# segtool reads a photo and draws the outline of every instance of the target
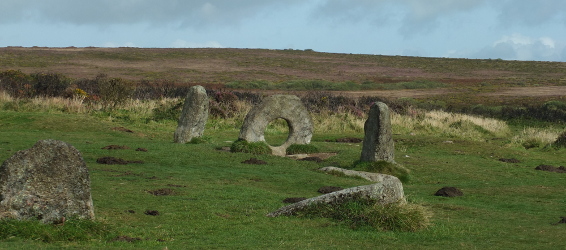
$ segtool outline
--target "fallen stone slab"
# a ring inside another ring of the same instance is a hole
[[[332,204],[336,205],[355,200],[370,200],[374,201],[378,204],[383,205],[400,202],[405,203],[406,201],[404,196],[402,182],[396,178],[388,178],[381,182],[370,185],[354,187],[303,200],[281,208],[273,212],[265,215],[269,217],[289,216],[306,209],[311,205],[324,204]]]
[[[392,179],[399,180],[397,177],[390,175],[378,173],[365,172],[361,171],[349,170],[336,167],[328,166],[329,167],[324,167],[319,169],[320,171],[329,172],[338,172],[342,173],[347,176],[358,177],[374,182],[382,182],[386,180]]]

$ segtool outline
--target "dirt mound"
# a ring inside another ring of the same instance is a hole
[[[319,193],[326,194],[342,190],[344,189],[340,187],[330,186],[325,186],[318,189],[318,191]]]
[[[553,225],[564,224],[566,224],[566,217],[561,217],[561,220],[559,222],[555,223],[553,223]]]
[[[363,141],[363,140],[359,138],[347,137],[343,137],[345,138],[341,138],[330,140],[332,139],[325,140],[326,142],[330,142],[347,143],[359,143]]]
[[[500,158],[499,161],[509,163],[520,163],[521,161],[517,159],[513,158]]]
[[[138,148],[134,151],[148,152],[148,149],[144,148]]]
[[[143,213],[146,215],[154,216],[158,216],[160,213],[156,210],[147,210]]]
[[[549,172],[562,173],[566,173],[566,167],[562,166],[558,167],[556,167],[549,165],[540,165],[536,167],[535,170],[547,171]]]
[[[433,195],[437,196],[450,197],[454,197],[463,196],[463,192],[462,191],[455,187],[444,187],[440,189]]]
[[[127,161],[123,159],[119,158],[111,157],[100,157],[102,158],[98,158],[96,162],[100,164],[115,165],[126,165],[132,163],[137,163],[142,164],[145,162],[136,160],[137,161]]]
[[[319,163],[323,161],[320,157],[306,157],[298,160],[303,161],[313,161]]]
[[[164,189],[153,190],[147,191],[149,193],[156,196],[164,196],[173,195],[175,193],[174,190],[168,188],[164,188]]]
[[[112,128],[112,130],[117,131],[125,132],[129,133],[133,133],[135,132],[131,130],[124,127],[116,127]]]
[[[112,150],[131,149],[127,146],[123,145],[124,146],[116,145],[110,145],[106,146],[100,149],[103,149]]]
[[[308,198],[304,197],[289,197],[291,198],[287,198],[283,200],[283,203],[294,203],[299,202]]]
[[[249,164],[260,165],[264,165],[268,163],[266,162],[265,161],[254,158],[249,158],[251,159],[246,160],[240,163]]]

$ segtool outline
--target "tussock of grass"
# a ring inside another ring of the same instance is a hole
[[[101,222],[86,220],[68,220],[62,225],[58,225],[44,224],[36,220],[0,220],[0,240],[4,240],[13,237],[30,240],[40,240],[47,243],[64,241],[65,242],[69,242],[95,240],[109,240],[115,234],[108,224]]]
[[[526,127],[528,128],[523,129],[520,133],[512,137],[510,145],[513,146],[518,146],[526,148],[524,149],[538,148],[542,148],[546,146],[555,142],[560,135],[560,131],[556,129],[543,129],[530,127]]]
[[[261,154],[271,154],[272,152],[268,145],[266,143],[262,142],[248,142],[244,140],[239,139],[232,144],[230,148],[231,152],[240,152],[244,153]]]
[[[369,226],[379,231],[394,231],[415,232],[427,228],[429,225],[430,212],[423,207],[415,204],[402,204],[396,203],[384,205],[377,204],[374,200],[354,200],[340,204],[313,204],[305,210],[297,214],[298,217],[312,218],[317,217],[329,218],[355,229]]]
[[[292,144],[294,145],[290,145],[286,150],[286,153],[289,154],[306,154],[317,153],[321,151],[316,146],[309,144]]]
[[[358,162],[354,163],[354,170],[377,173],[392,175],[398,178],[404,183],[410,182],[410,171],[406,168],[400,164],[392,163],[384,161],[378,161],[376,162]]]

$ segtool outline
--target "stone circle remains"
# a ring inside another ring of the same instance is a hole
[[[192,138],[198,137],[202,137],[208,117],[209,107],[209,100],[205,88],[199,85],[190,88],[186,97],[181,115],[178,122],[178,126],[174,134],[174,143],[185,143],[190,142]]]
[[[286,155],[286,150],[290,145],[297,144],[309,144],[312,137],[313,129],[313,125],[312,120],[307,110],[299,98],[294,95],[273,95],[266,98],[259,104],[252,108],[245,119],[239,135],[239,139],[251,142],[265,142],[264,133],[269,123],[279,118],[284,119],[287,123],[289,127],[289,135],[286,141],[281,146],[273,146],[269,145],[274,155],[282,156]]]
[[[364,125],[365,136],[364,137],[360,161],[366,162],[387,161],[385,162],[395,163],[394,156],[394,142],[392,136],[392,131],[389,108],[385,103],[377,102],[371,106],[368,118]]]
[[[64,222],[65,218],[94,219],[94,209],[91,196],[89,172],[80,152],[71,145],[61,141],[53,140],[41,140],[29,149],[16,152],[0,166],[0,219],[15,219],[19,220],[36,219],[44,223],[53,223]]]

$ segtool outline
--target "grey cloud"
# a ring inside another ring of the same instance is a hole
[[[216,23],[227,24],[236,23],[245,18],[255,15],[262,10],[284,4],[299,2],[299,0],[278,1],[274,0],[244,0],[240,1],[226,0],[141,0],[134,1],[128,0],[52,0],[48,1],[36,0],[3,0],[0,4],[0,22],[16,22],[21,20],[30,19],[37,21],[43,21],[76,24],[80,25],[85,24],[96,25],[144,23],[164,23],[175,22],[187,25],[203,25],[209,23]]]
[[[533,26],[540,25],[555,18],[562,18],[566,22],[566,1],[562,0],[507,0],[499,2],[495,5],[500,11],[499,19],[503,24],[508,26],[521,25],[529,25]]]
[[[458,13],[468,11],[477,8],[483,4],[486,0],[429,0],[427,1],[419,0],[329,0],[322,5],[318,11],[318,16],[345,21],[355,22],[366,19],[372,20],[376,26],[382,25],[385,23],[398,22],[400,27],[399,31],[406,36],[410,36],[414,34],[425,33],[436,28],[438,19]],[[384,11],[386,8],[388,12]]]

